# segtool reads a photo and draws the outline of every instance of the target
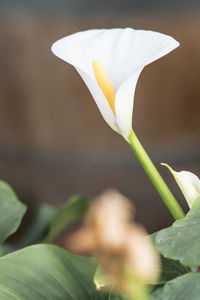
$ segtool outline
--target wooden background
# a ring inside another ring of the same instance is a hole
[[[73,68],[55,57],[50,51],[51,44],[59,38],[76,31],[91,28],[131,27],[156,30],[173,36],[181,43],[180,47],[172,53],[145,68],[139,80],[136,92],[133,125],[143,144],[185,209],[187,206],[167,170],[160,166],[159,162],[167,162],[178,170],[187,169],[200,175],[200,42],[200,23],[198,14],[172,14],[168,15],[148,14],[110,16],[94,15],[60,17],[51,15],[45,16],[12,15],[2,14],[0,20],[0,178],[10,183],[14,188],[22,201],[28,203],[31,212],[41,202],[61,204],[73,193],[83,193],[91,196],[95,195],[107,187],[115,187],[133,200],[137,209],[137,219],[145,225],[150,232],[171,223],[172,219],[126,143],[122,138],[111,130],[103,120],[89,92]]]

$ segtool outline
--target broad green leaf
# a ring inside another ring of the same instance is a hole
[[[178,277],[177,278],[170,281],[163,287],[158,289],[154,292],[152,294],[151,300],[199,300],[200,298],[200,273],[188,273],[188,274]]]
[[[71,254],[57,246],[44,244],[39,244],[22,249],[7,255],[0,258],[0,299],[9,300],[65,300],[106,300],[110,297],[104,293],[97,291],[93,283],[93,278],[96,266],[92,259]]]
[[[12,252],[16,250],[17,248],[16,249],[15,245],[7,243],[2,243],[0,246],[0,257],[7,254]]]
[[[26,206],[19,201],[16,195],[9,185],[6,183],[2,181],[0,181],[0,243],[1,243],[9,236],[15,232],[18,228],[24,215],[26,210]]]
[[[161,274],[159,279],[156,284],[159,285],[163,284],[177,277],[185,274],[191,271],[190,268],[187,267],[181,264],[179,261],[166,258],[160,253],[161,265]],[[151,233],[150,237],[152,240],[155,245],[155,243],[156,237],[158,233],[159,232],[156,232],[152,234]]]
[[[67,203],[60,207],[58,209],[50,224],[49,229],[49,230],[45,239],[44,238],[44,242],[50,242],[68,226],[74,223],[82,220],[89,206],[90,202],[89,198],[82,196],[72,196]]]
[[[160,231],[156,235],[155,239],[155,243],[156,247],[161,254],[168,258],[180,261],[183,265],[188,266],[196,266],[200,265],[200,231],[200,204],[199,199],[193,206],[187,215],[182,219],[177,221],[170,227]]]
[[[163,284],[175,278],[190,272],[190,270],[189,268],[184,266],[178,261],[173,260],[165,258],[166,257],[161,256],[161,265],[162,263],[161,275],[157,283],[158,285]]]
[[[29,226],[29,228],[21,241],[18,245],[18,249],[24,247],[35,244],[41,242],[46,234],[49,227],[49,225],[56,212],[56,207],[53,206],[48,204],[40,204],[33,219]]]

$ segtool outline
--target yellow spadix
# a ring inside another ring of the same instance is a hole
[[[92,67],[98,84],[107,100],[114,114],[115,114],[115,92],[109,79],[104,69],[102,64],[97,60],[94,60],[92,63]]]

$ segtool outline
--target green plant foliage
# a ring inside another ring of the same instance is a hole
[[[0,299],[9,300],[60,300],[104,300],[109,299],[109,295],[103,292],[97,291],[93,283],[93,277],[96,269],[96,265],[92,259],[71,254],[57,246],[44,244],[39,244],[16,251],[0,258]]]
[[[165,258],[166,257],[161,256],[161,262],[162,266],[160,279],[158,280],[157,285],[163,284],[177,277],[185,274],[189,272],[190,272],[190,268],[184,266],[178,261],[173,260]]]
[[[161,274],[159,280],[154,284],[159,285],[161,285],[177,277],[185,274],[191,271],[190,268],[183,265],[178,261],[176,260],[171,259],[164,257],[160,252],[161,268]],[[155,232],[149,236],[154,244],[155,246],[156,237],[159,232]]]
[[[23,237],[21,241],[17,246],[20,248],[35,244],[41,242],[46,234],[50,223],[55,214],[57,210],[54,206],[47,204],[40,204],[38,208],[34,217],[26,233]]]
[[[49,230],[46,237],[45,236],[44,242],[50,242],[66,228],[70,225],[74,223],[82,220],[88,208],[90,203],[90,199],[84,196],[80,196],[78,195],[70,198],[67,203],[60,207],[58,209],[49,225]]]
[[[156,291],[152,293],[152,295],[151,300],[199,300],[200,298],[200,274],[198,273],[188,273],[188,274],[178,277],[168,282],[164,287],[156,289]]]
[[[173,225],[166,229],[162,230],[156,234],[155,240],[155,244],[159,252],[163,254],[165,257],[180,261],[183,265],[190,266],[196,266],[200,265],[200,220],[200,203],[199,198],[187,215],[182,220],[176,221]]]
[[[19,201],[16,195],[9,185],[7,183],[0,181],[0,243],[1,243],[9,236],[15,232],[18,228],[24,215],[26,210],[26,206]]]

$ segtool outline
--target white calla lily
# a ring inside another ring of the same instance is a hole
[[[144,67],[154,61],[165,55],[180,45],[178,42],[170,36],[152,31],[140,30],[135,30],[131,28],[124,29],[100,29],[83,31],[70,35],[59,40],[52,45],[52,50],[55,55],[74,66],[86,84],[92,95],[104,119],[112,128],[123,136],[127,140],[132,128],[132,122],[133,102],[136,85],[140,74]]]
[[[191,172],[187,171],[182,171],[178,172],[173,170],[169,165],[162,163],[162,165],[166,166],[174,177],[185,198],[187,202],[189,207],[191,208],[195,201],[196,199],[200,197],[200,180],[196,175]]]

